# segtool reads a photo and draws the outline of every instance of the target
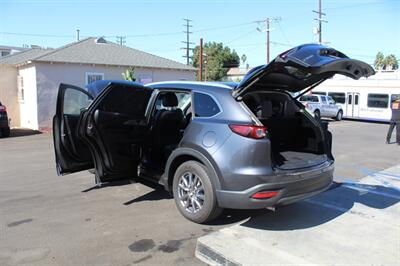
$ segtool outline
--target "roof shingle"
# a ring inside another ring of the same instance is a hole
[[[91,37],[81,41],[64,46],[54,50],[34,49],[30,49],[28,54],[24,55],[27,51],[16,54],[0,59],[0,63],[19,64],[25,61],[50,62],[70,63],[126,66],[153,68],[160,68],[186,70],[194,71],[195,68],[175,61],[154,55],[135,49],[102,40],[98,42],[96,38]],[[20,55],[18,59],[13,59],[12,57],[16,56]]]

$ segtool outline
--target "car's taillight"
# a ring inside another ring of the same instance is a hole
[[[258,192],[252,195],[251,198],[256,199],[266,199],[274,197],[278,195],[278,192],[276,191],[260,191],[262,192]]]
[[[267,136],[267,131],[266,127],[262,126],[248,125],[229,125],[230,129],[235,133],[245,137],[257,139],[261,139]]]
[[[0,111],[6,111],[6,107],[4,106],[0,106]]]

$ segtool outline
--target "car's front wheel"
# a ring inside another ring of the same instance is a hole
[[[196,161],[187,161],[178,167],[174,175],[173,184],[173,193],[176,205],[181,214],[188,219],[197,223],[204,223],[212,220],[218,217],[222,213],[222,208],[218,207],[216,196],[206,167],[202,164]]]

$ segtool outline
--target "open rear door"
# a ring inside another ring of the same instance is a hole
[[[251,91],[272,90],[283,90],[294,93],[304,90],[317,85],[336,74],[344,75],[357,80],[361,77],[369,77],[375,73],[372,67],[366,63],[358,60],[349,58],[342,53],[332,48],[317,44],[304,44],[291,49],[279,55],[271,62],[267,65],[257,67],[251,70],[233,90],[233,96],[238,99],[246,93]]]
[[[92,168],[93,166],[93,160],[90,152],[88,148],[79,138],[77,134],[77,130],[81,114],[82,111],[89,106],[93,99],[87,92],[80,88],[72,85],[65,84],[61,84],[59,88],[56,109],[56,113],[53,119],[53,136],[57,170],[58,175],[71,173]]]
[[[137,167],[141,159],[142,152],[148,132],[148,119],[146,116],[148,105],[153,89],[145,87],[137,83],[118,81],[112,81],[105,88],[95,99],[83,116],[81,124],[79,128],[79,134],[92,151],[94,155],[96,173],[99,182],[106,182],[128,178],[132,178],[137,176]]]

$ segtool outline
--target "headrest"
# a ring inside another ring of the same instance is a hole
[[[175,93],[170,92],[162,95],[162,105],[165,107],[176,107],[178,104],[178,100],[175,94]]]
[[[296,106],[291,102],[286,102],[284,108],[285,108],[284,111],[284,115],[286,116],[290,116],[295,115],[296,111]]]

